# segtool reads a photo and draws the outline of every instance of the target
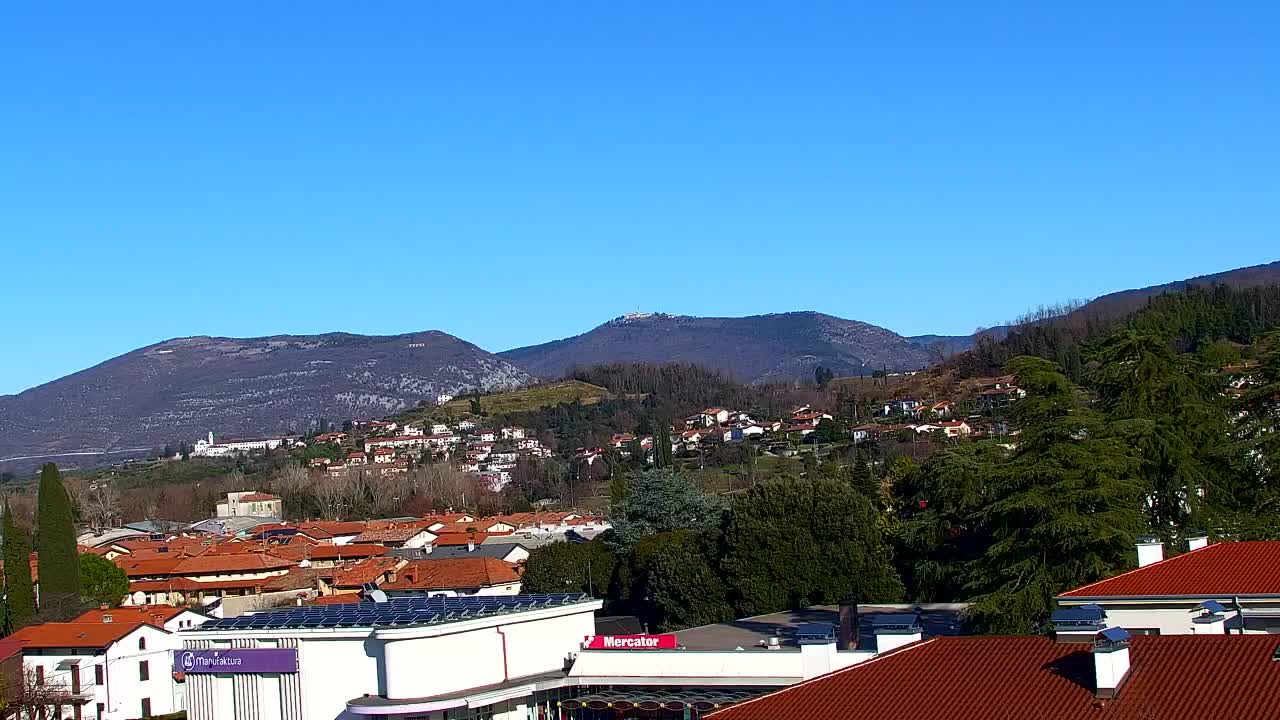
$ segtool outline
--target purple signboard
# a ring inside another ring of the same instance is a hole
[[[260,649],[235,649],[179,650],[174,651],[174,671],[186,673],[293,673],[298,671],[297,649],[286,649],[264,648]]]

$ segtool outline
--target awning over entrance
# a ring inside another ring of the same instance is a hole
[[[722,689],[654,690],[636,687],[634,690],[622,689],[599,692],[559,701],[560,707],[570,710],[585,708],[595,710],[611,709],[624,710],[632,709],[649,710],[682,710],[686,708],[707,711],[737,703],[768,692],[770,688],[752,689]]]

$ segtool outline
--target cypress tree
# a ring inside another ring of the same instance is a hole
[[[654,468],[668,468],[672,467],[671,439],[671,433],[668,424],[664,421],[660,421],[654,437]]]
[[[14,522],[7,499],[3,507],[3,547],[4,579],[7,604],[3,618],[4,630],[6,634],[29,624],[35,613],[35,604],[32,579],[29,566],[31,547],[26,532]]]
[[[42,467],[38,495],[38,511],[37,544],[41,606],[42,610],[56,617],[69,616],[79,608],[81,594],[79,564],[71,505],[56,465],[49,463]]]

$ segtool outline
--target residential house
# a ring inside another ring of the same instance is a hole
[[[187,607],[181,607],[170,605],[139,605],[117,607],[113,608],[105,606],[89,610],[76,617],[72,622],[100,624],[105,623],[147,623],[161,628],[170,633],[199,626],[213,618]]]
[[[971,426],[966,422],[962,420],[955,420],[951,421],[944,421],[936,423],[937,427],[944,431],[948,438],[962,438],[970,436],[973,431]]]
[[[428,547],[437,536],[423,526],[413,525],[408,525],[378,529],[370,529],[366,530],[355,538],[354,543],[363,543],[378,544],[390,548],[415,548]]]
[[[502,440],[516,440],[525,438],[527,432],[525,428],[519,427],[505,427],[500,430]]]
[[[221,517],[250,517],[279,518],[283,517],[282,500],[276,496],[255,491],[228,492],[225,501],[219,501],[216,506],[216,516]]]
[[[508,536],[496,536],[486,537],[484,543],[468,545],[453,545],[433,548],[430,553],[431,559],[449,559],[467,557],[490,557],[507,563],[516,564],[523,563],[529,556],[529,548],[519,542],[514,542],[519,534]],[[547,532],[547,536],[554,535]]]
[[[362,466],[368,463],[365,453],[358,451],[352,451],[347,454],[345,461],[347,466]],[[377,448],[380,449],[391,449],[389,448]]]
[[[375,464],[386,464],[394,462],[396,453],[394,449],[383,447],[373,451],[373,459]]]
[[[723,408],[715,407],[704,409],[700,414],[700,418],[701,424],[705,427],[714,427],[728,422],[729,416],[729,411]]]
[[[338,595],[359,593],[366,584],[379,584],[391,579],[396,571],[408,562],[402,558],[386,556],[387,557],[368,558],[334,567],[330,579],[325,583],[329,594]]]
[[[43,689],[42,695],[66,698],[66,708],[61,711],[51,709],[46,717],[113,720],[124,720],[185,711],[185,701],[181,686],[173,677],[171,653],[181,646],[176,636],[149,621],[116,621],[108,613],[95,622],[58,622],[26,627],[12,634],[7,640],[20,645],[24,674]]]

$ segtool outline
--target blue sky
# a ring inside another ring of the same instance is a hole
[[[1280,10],[1267,3],[1059,3],[1049,12],[1024,3],[739,3],[427,2],[11,3],[0,9],[0,232],[5,351],[0,354],[0,393],[15,392],[168,337],[201,334],[244,336],[341,330],[381,334],[439,328],[494,351],[575,334],[629,310],[733,316],[807,308],[876,323],[905,334],[962,333],[1015,316],[1030,306],[1280,259]]]

